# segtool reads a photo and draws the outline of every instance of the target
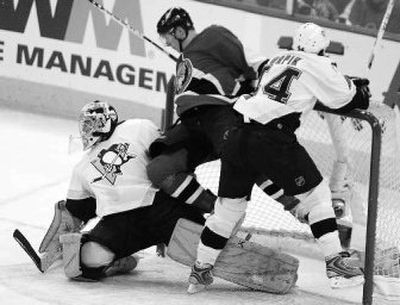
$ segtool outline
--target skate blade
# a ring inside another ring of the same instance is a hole
[[[201,284],[189,284],[189,286],[187,290],[188,293],[190,294],[194,294],[199,292],[205,290],[206,286]]]
[[[334,289],[340,289],[350,287],[354,287],[363,284],[364,280],[364,276],[360,275],[361,276],[356,276],[351,278],[335,277],[329,279],[331,288]]]

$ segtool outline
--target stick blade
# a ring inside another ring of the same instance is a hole
[[[45,273],[44,272],[42,268],[41,260],[40,258],[30,243],[22,233],[17,229],[15,229],[13,233],[14,238],[21,247],[28,255],[32,260],[41,273]]]

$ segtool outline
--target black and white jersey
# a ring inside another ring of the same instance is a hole
[[[234,105],[234,109],[251,119],[263,124],[291,113],[301,113],[306,112],[312,109],[318,100],[329,108],[338,109],[350,102],[356,93],[356,89],[352,81],[339,72],[328,57],[318,55],[299,51],[286,51],[272,58],[264,70],[254,96],[241,96]]]
[[[142,119],[130,119],[117,126],[111,137],[107,140],[94,145],[89,151],[84,154],[82,158],[74,168],[66,198],[77,200],[92,197],[96,199],[96,215],[103,216],[129,210],[143,206],[151,205],[157,190],[152,184],[147,175],[146,167],[149,162],[148,148],[153,141],[160,136],[159,130],[151,121]]]

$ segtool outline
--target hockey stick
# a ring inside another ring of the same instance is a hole
[[[29,256],[32,260],[40,272],[44,273],[44,269],[43,271],[42,266],[41,260],[39,256],[33,248],[30,243],[22,233],[17,229],[13,232],[13,237],[22,248]]]
[[[132,33],[138,37],[150,43],[169,57],[176,62],[178,61],[178,57],[177,57],[155,42],[149,38],[144,34],[135,28],[127,22],[123,20],[119,17],[115,15],[110,11],[106,9],[103,5],[94,0],[88,0],[88,1],[101,11],[109,16],[113,19],[118,23],[129,30]]]
[[[36,251],[35,251],[30,243],[24,235],[17,229],[14,230],[13,237],[21,247],[28,255],[32,260],[40,272],[44,273],[59,259],[62,257],[62,253],[61,248],[53,248],[46,252],[40,257]]]
[[[384,15],[382,20],[372,49],[371,52],[367,65],[367,75],[369,73],[374,60],[376,50],[383,38],[384,33],[386,30],[387,25],[394,6],[395,0],[390,0],[388,4]]]

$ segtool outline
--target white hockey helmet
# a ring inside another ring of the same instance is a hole
[[[79,118],[79,130],[84,150],[88,149],[99,142],[107,140],[112,134],[118,122],[118,116],[115,108],[107,103],[96,100],[85,105],[82,109]]]
[[[327,37],[323,28],[313,23],[305,23],[300,26],[296,31],[293,44],[293,49],[306,52],[311,53],[319,54],[320,52],[325,50],[329,45],[330,41]]]

